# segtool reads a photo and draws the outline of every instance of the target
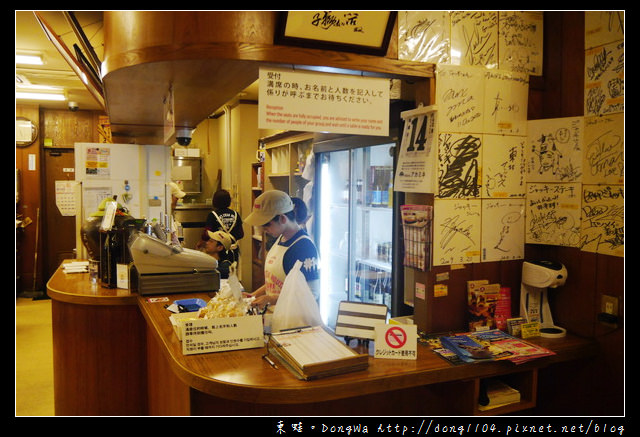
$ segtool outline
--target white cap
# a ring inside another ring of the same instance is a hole
[[[171,189],[171,194],[176,197],[181,199],[181,198],[185,197],[186,193],[180,189],[178,185],[174,182],[171,182],[167,184]]]
[[[256,198],[254,202],[252,213],[246,217],[245,222],[252,226],[260,226],[266,224],[276,216],[282,214],[292,211],[294,208],[293,202],[288,194],[279,190],[270,190],[272,191],[267,191]]]

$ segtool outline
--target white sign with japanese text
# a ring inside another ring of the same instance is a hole
[[[384,324],[380,323],[375,326],[375,345],[374,358],[403,359],[413,360],[417,359],[417,325],[411,324]]]
[[[389,131],[389,99],[390,81],[386,79],[283,69],[262,67],[260,71],[259,114],[259,129],[278,129],[298,131],[339,133],[365,135],[387,136]]]
[[[180,325],[183,355],[187,355],[263,347],[264,343],[262,316],[256,315],[251,316],[204,319],[184,319]]]

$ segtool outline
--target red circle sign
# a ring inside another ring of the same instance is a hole
[[[398,327],[393,327],[388,329],[385,335],[385,339],[388,346],[392,348],[401,348],[406,343],[407,339],[407,334],[402,328]]]

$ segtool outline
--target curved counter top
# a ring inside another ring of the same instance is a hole
[[[90,284],[87,273],[65,274],[60,267],[48,282],[48,291],[52,301],[54,356],[54,390],[57,415],[220,415],[224,416],[271,415],[463,415],[484,414],[476,408],[480,379],[498,376],[510,379],[521,391],[524,400],[518,404],[493,410],[489,414],[500,414],[535,407],[538,370],[553,364],[590,357],[596,353],[594,342],[571,335],[558,339],[536,338],[534,342],[554,351],[556,355],[517,365],[504,361],[473,364],[452,365],[436,355],[426,346],[418,345],[416,360],[375,359],[371,350],[368,369],[307,381],[300,380],[276,360],[277,369],[262,358],[266,351],[265,347],[184,356],[181,343],[174,331],[166,305],[177,299],[198,298],[208,301],[211,297],[208,293],[186,293],[151,296],[140,296],[127,290],[109,289]]]
[[[57,301],[71,303],[81,305],[137,305],[137,293],[132,293],[129,289],[107,288],[103,287],[98,283],[93,284],[90,282],[89,273],[65,273],[62,267],[68,261],[64,261],[47,283],[47,290],[48,296]]]
[[[260,414],[278,413],[283,414],[346,414],[350,411],[355,414],[416,414],[436,411],[438,406],[431,404],[427,409],[419,399],[428,399],[430,389],[435,389],[440,397],[444,386],[456,386],[454,397],[467,397],[481,378],[512,374],[533,375],[538,369],[554,363],[586,357],[595,353],[591,342],[570,335],[562,339],[536,339],[536,343],[554,350],[556,355],[516,366],[510,362],[499,361],[476,364],[452,365],[436,355],[426,346],[418,345],[418,356],[416,360],[400,360],[373,358],[371,351],[368,369],[309,381],[299,380],[274,358],[279,368],[272,368],[262,357],[267,348],[259,348],[191,355],[183,355],[181,343],[174,330],[164,303],[151,301],[141,296],[138,301],[149,330],[147,341],[151,338],[158,344],[157,353],[162,355],[172,373],[190,390],[190,414],[224,414],[237,415],[248,410]],[[207,301],[210,297],[204,293],[169,295],[169,301],[180,298],[199,298]],[[458,413],[477,414],[471,394],[468,401],[457,402],[465,405]],[[525,407],[535,406],[535,393],[532,393]],[[195,402],[214,405],[214,411],[204,408]],[[452,412],[449,404],[440,413]],[[535,380],[535,375],[526,377]]]
[[[53,351],[54,391],[55,416],[106,415],[147,415],[146,352],[145,324],[137,305],[137,294],[124,289],[109,289],[90,282],[88,273],[65,273],[61,265],[47,283],[47,294],[51,298]]]

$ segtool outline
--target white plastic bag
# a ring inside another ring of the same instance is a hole
[[[243,288],[237,276],[236,267],[238,262],[234,262],[230,267],[229,272],[227,283],[234,297],[239,300],[242,299],[242,294]]]
[[[278,300],[273,313],[271,324],[271,332],[278,332],[284,330],[308,326],[322,326],[322,321],[318,305],[303,274],[300,270],[302,263],[298,260],[285,279]]]

